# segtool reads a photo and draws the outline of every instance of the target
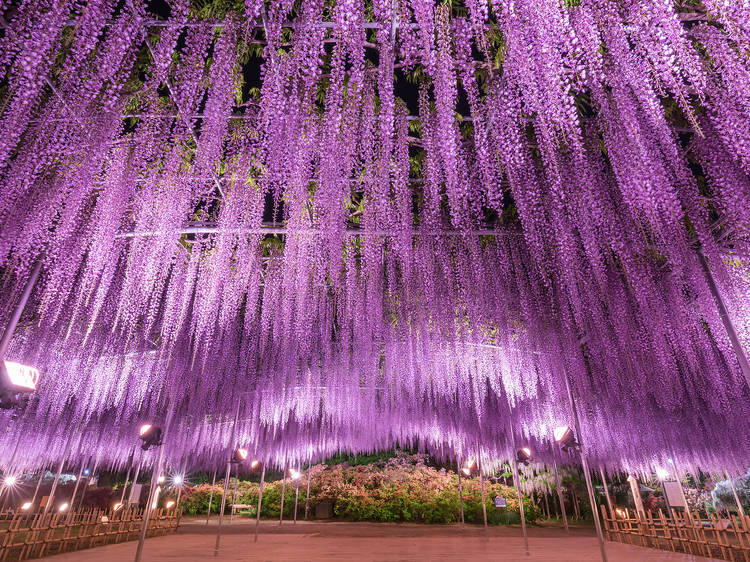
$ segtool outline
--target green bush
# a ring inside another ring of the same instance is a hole
[[[367,465],[350,466],[346,463],[331,465],[319,465],[312,467],[309,505],[312,514],[317,505],[323,502],[331,502],[335,517],[355,521],[451,523],[460,520],[458,481],[456,473],[425,466],[418,455],[402,456]],[[516,488],[485,481],[485,501],[489,524],[514,524],[520,521]],[[480,524],[483,520],[479,478],[462,478],[465,521]],[[185,514],[206,514],[211,486],[203,484],[195,487],[187,487],[183,493],[183,509]],[[265,482],[261,512],[262,517],[279,518],[282,481]],[[258,482],[239,481],[235,503],[254,506],[249,510],[254,516],[258,498]],[[284,507],[284,518],[293,518],[295,492],[295,481],[287,480]],[[527,521],[532,522],[539,518],[540,510],[527,498],[523,498]],[[215,485],[212,512],[219,513],[224,482]],[[307,481],[305,473],[300,481],[299,518],[303,515]],[[506,498],[507,508],[494,508],[494,497]],[[226,512],[228,512],[234,485],[234,478],[230,483]]]

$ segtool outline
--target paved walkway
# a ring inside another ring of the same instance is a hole
[[[259,542],[253,543],[254,523],[236,519],[232,525],[224,524],[219,557],[213,557],[216,533],[216,520],[206,527],[205,521],[187,520],[177,534],[148,539],[144,547],[143,562],[186,562],[214,560],[227,561],[311,561],[315,560],[388,562],[437,561],[559,561],[579,562],[600,560],[598,544],[592,531],[586,528],[573,528],[569,536],[557,527],[530,527],[530,557],[525,556],[520,527],[495,527],[486,534],[481,526],[324,522],[299,522],[295,525],[286,522],[280,527],[278,522],[266,521],[261,522]],[[617,543],[606,543],[609,562],[695,561],[708,559]],[[54,556],[54,562],[132,562],[137,542],[128,542]]]

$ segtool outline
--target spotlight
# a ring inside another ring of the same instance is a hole
[[[83,472],[84,477],[85,476],[89,476],[90,475],[90,471],[89,469],[85,469]]]
[[[531,451],[527,446],[518,450],[517,453],[516,459],[518,463],[523,465],[528,466],[531,455]]]
[[[9,409],[14,407],[19,404],[19,395],[24,395],[35,391],[40,377],[39,371],[32,367],[9,361],[0,361],[0,408],[5,409]]]
[[[301,476],[301,472],[297,470],[293,469],[290,469],[289,472],[290,476],[292,480],[298,480]]]
[[[157,481],[160,485],[161,484],[165,482],[165,476],[162,475],[158,477]]]
[[[175,504],[175,503],[176,502],[171,500],[166,503],[166,508],[168,509],[172,508]]]
[[[260,465],[260,461],[258,460],[253,460],[250,465],[251,469],[255,469]]]
[[[67,510],[69,506],[68,502],[61,504],[58,509],[62,512]]]
[[[465,466],[461,469],[464,475],[469,476],[472,474],[476,461],[472,460],[468,462],[467,462],[466,466]]]
[[[6,487],[12,487],[17,483],[17,479],[14,475],[9,475],[4,478],[3,483]]]
[[[162,432],[161,428],[149,424],[145,424],[140,427],[139,434],[139,438],[143,441],[141,448],[145,451],[151,448],[162,445]]]
[[[656,469],[656,471],[657,477],[661,480],[666,480],[669,476],[669,472],[665,469],[664,469],[660,467]]]
[[[32,502],[25,502],[21,507],[21,509],[25,511],[29,510],[32,506],[33,505]]]
[[[172,480],[174,486],[178,487],[182,485],[184,480],[182,476],[180,475],[175,475]]]
[[[117,511],[123,507],[123,504],[118,502],[119,503],[114,504],[113,509],[113,511]]]
[[[248,455],[248,450],[243,448],[237,448],[234,452],[231,462],[238,464],[243,463],[247,459]]]
[[[577,450],[579,446],[576,440],[572,429],[567,426],[562,426],[554,429],[554,438],[560,445],[563,451],[568,452],[571,450]]]

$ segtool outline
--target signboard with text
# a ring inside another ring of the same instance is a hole
[[[505,498],[495,497],[494,499],[494,503],[496,508],[503,508],[507,507],[507,501]]]

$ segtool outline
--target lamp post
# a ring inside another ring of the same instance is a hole
[[[146,536],[150,517],[152,509],[152,502],[156,495],[156,491],[163,466],[164,448],[160,439],[159,448],[159,452],[154,466],[148,500],[144,511],[139,540],[135,556],[135,562],[140,562],[142,557],[143,548]],[[174,411],[174,405],[169,410],[165,426],[164,435],[168,433]]]

